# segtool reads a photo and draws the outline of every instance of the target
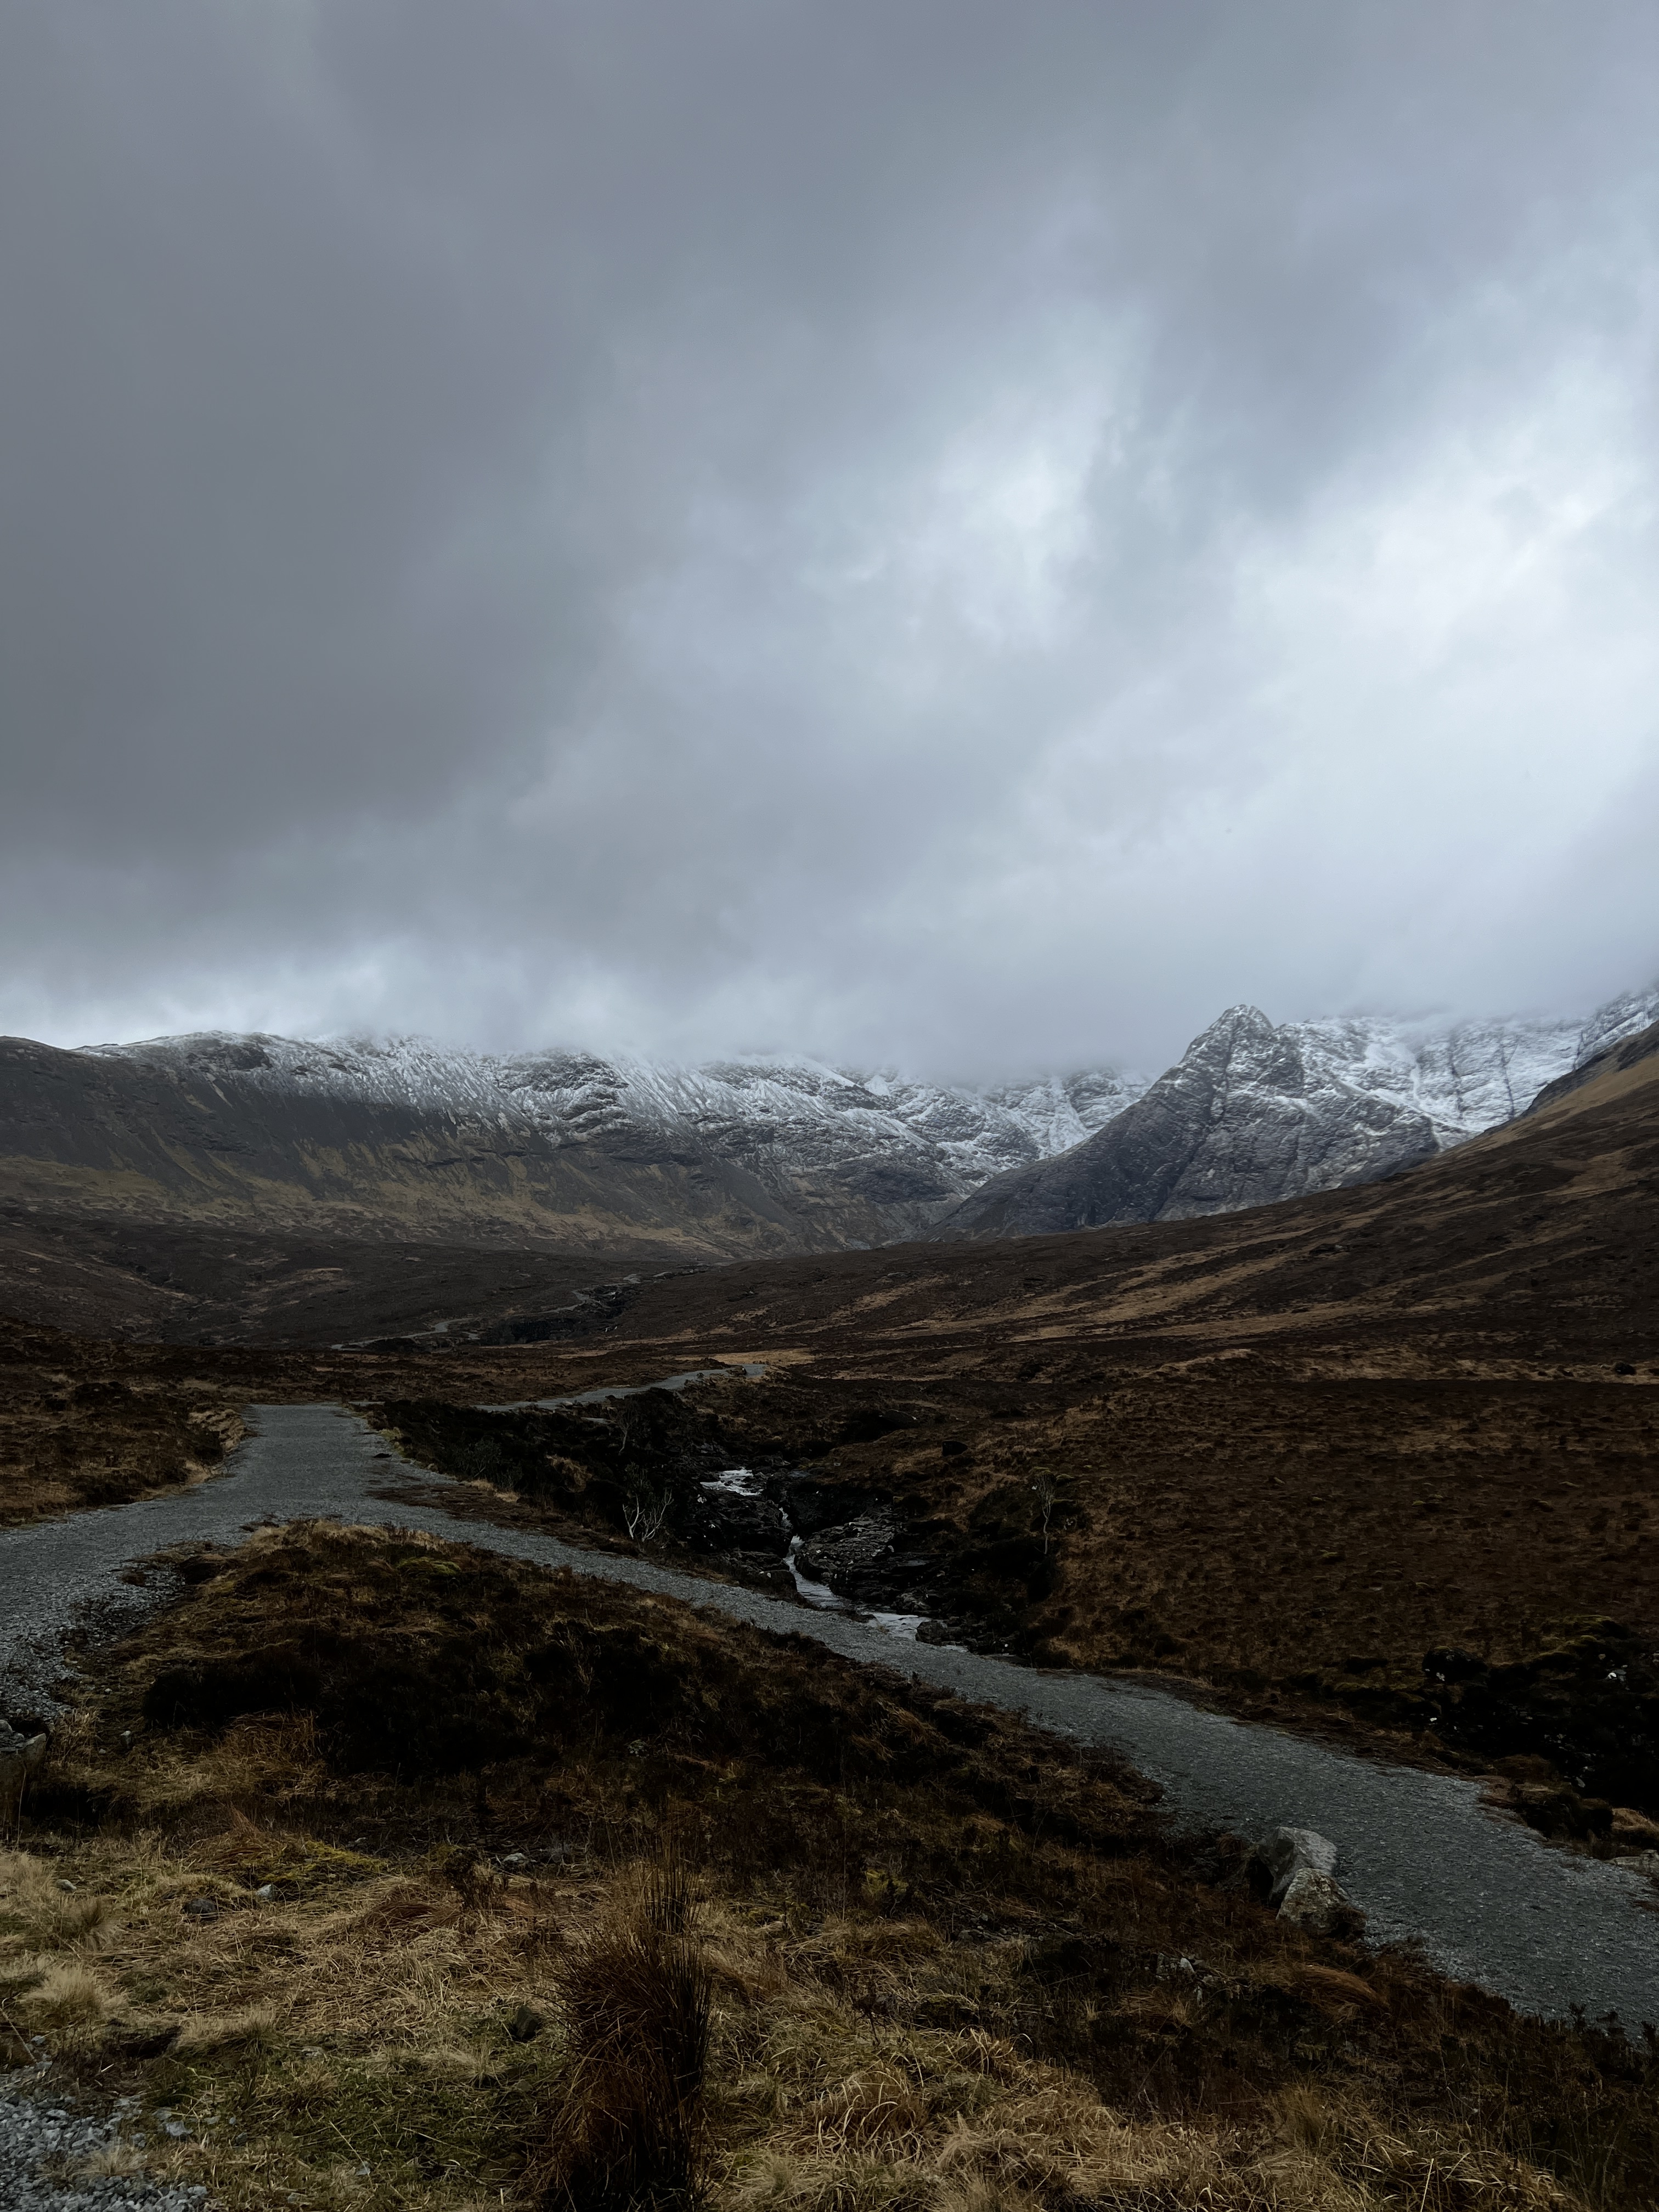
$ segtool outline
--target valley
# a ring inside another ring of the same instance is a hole
[[[641,1941],[638,1884],[679,1883],[686,1969],[713,1975],[691,2159],[717,2202],[949,2204],[962,2174],[1020,2206],[1483,2207],[1643,2212],[1659,2161],[1659,2068],[1638,2039],[1659,1839],[1659,1600],[1650,1562],[1659,1491],[1659,1028],[1615,1037],[1518,1117],[1381,1180],[1200,1218],[709,1261],[323,1235],[18,1216],[39,1305],[0,1324],[0,1559],[13,1629],[0,1707],[51,1741],[0,1877],[0,1955],[14,2078],[131,2100],[123,2157],[254,2212],[270,2191],[337,2210],[367,2201],[471,2208],[475,2181],[550,2212],[593,2140],[571,2092],[585,1960]],[[1347,1903],[1304,1927],[1281,1917],[1261,1869],[1275,1821],[1328,1835]],[[905,2081],[916,2098],[902,2148],[854,2118],[868,2083]],[[326,2092],[350,2134],[349,2162],[315,2114]]]
[[[72,1051],[0,1038],[0,1307],[81,1332],[187,1341],[341,1342],[447,1322],[462,1335],[574,1304],[594,1280],[738,1260],[1198,1218],[1369,1182],[1446,1152],[1513,1118],[1537,1093],[1659,1018],[1659,988],[1630,993],[1579,1020],[1466,1022],[1442,1032],[1363,1019],[1275,1024],[1255,1007],[1228,1009],[1156,1080],[1106,1067],[983,1085],[928,1083],[802,1060],[730,1061],[689,1068],[568,1052],[501,1057],[443,1051],[419,1040],[317,1043],[262,1035],[189,1036]]]
[[[425,1285],[404,1308],[422,1330],[326,1346],[119,1345],[13,1330],[1,1433],[15,1518],[155,1486],[139,1431],[173,1408],[173,1480],[205,1471],[200,1439],[248,1399],[335,1399],[363,1406],[439,1477],[455,1511],[505,1516],[579,1541],[628,1547],[647,1520],[655,1553],[788,1595],[790,1538],[802,1537],[801,1570],[865,1609],[913,1617],[921,1637],[1086,1670],[1142,1669],[1183,1680],[1229,1707],[1412,1747],[1413,1756],[1541,1759],[1553,1785],[1639,1806],[1654,1726],[1649,1655],[1659,1633],[1649,1547],[1659,1498],[1658,1154],[1651,1119],[1659,1061],[1642,1032],[1540,1110],[1388,1182],[1207,1220],[647,1272],[575,1289],[572,1267],[540,1312],[520,1255],[511,1316],[467,1331],[433,1329],[428,1256],[398,1263]],[[541,1410],[530,1401],[748,1364],[757,1376],[604,1404]],[[1589,1693],[1610,1656],[1628,1679],[1612,1706]],[[755,1477],[750,1498],[708,1486],[732,1467]]]

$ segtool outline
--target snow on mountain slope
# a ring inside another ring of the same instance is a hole
[[[1091,1138],[1058,1158],[993,1178],[950,1217],[944,1233],[979,1237],[1028,1234],[1118,1223],[1190,1218],[1370,1181],[1418,1162],[1510,1119],[1580,1060],[1659,1016],[1659,988],[1625,997],[1584,1022],[1467,1022],[1440,1036],[1416,1036],[1392,1023],[1354,1020],[1275,1024],[1251,1006],[1231,1007],[1194,1041],[1182,1059]]]
[[[988,1087],[933,1085],[798,1058],[734,1060],[689,1067],[569,1050],[503,1056],[446,1049],[422,1038],[305,1040],[210,1033],[87,1048],[87,1056],[170,1071],[222,1097],[308,1097],[398,1109],[552,1154],[750,1176],[811,1242],[923,1234],[961,1201],[980,1193],[1001,1218],[1008,1178],[1038,1178],[1014,1211],[1030,1224],[1182,1217],[1368,1179],[1504,1122],[1582,1059],[1659,1017],[1659,989],[1626,995],[1584,1021],[1469,1021],[1440,1033],[1371,1018],[1274,1024],[1254,1008],[1231,1009],[1155,1084],[1105,1069]]]
[[[1585,1020],[1468,1020],[1441,1034],[1373,1019],[1283,1024],[1279,1035],[1297,1039],[1307,1066],[1327,1079],[1416,1110],[1434,1127],[1442,1147],[1500,1124],[1524,1110],[1540,1089],[1617,1040],[1644,1027],[1659,1015],[1659,987],[1623,995]]]
[[[534,1131],[546,1144],[626,1143],[630,1130],[684,1137],[767,1181],[834,1170],[873,1183],[891,1182],[896,1172],[927,1187],[908,1193],[914,1202],[949,1202],[1003,1170],[1050,1156],[1081,1141],[1140,1093],[1145,1079],[1104,1071],[981,1090],[915,1083],[890,1073],[862,1074],[804,1059],[735,1060],[690,1068],[572,1051],[500,1056],[445,1049],[419,1037],[305,1042],[267,1035],[203,1033],[86,1050],[277,1095],[309,1092]]]

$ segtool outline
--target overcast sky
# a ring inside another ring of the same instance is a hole
[[[52,0],[0,15],[0,1028],[70,1043],[204,1027],[424,1032],[494,1047],[578,1042],[678,1057],[778,1048],[967,1077],[1095,1063],[1162,1066],[1224,1004],[1249,998],[1273,1014],[1584,1008],[1659,971],[1659,15],[1650,2],[1077,0]]]

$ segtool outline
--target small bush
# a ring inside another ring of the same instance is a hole
[[[704,2080],[708,2054],[712,1988],[709,1967],[689,1930],[690,1898],[684,1881],[674,1868],[648,1872],[618,1913],[573,1952],[557,1978],[568,2039],[568,2072],[549,2119],[544,2144],[528,2176],[531,2201],[548,2212],[628,2212],[639,2206],[693,2203],[700,2192],[705,2147]]]

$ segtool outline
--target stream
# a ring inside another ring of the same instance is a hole
[[[416,1528],[520,1559],[678,1597],[774,1631],[803,1634],[856,1662],[880,1664],[1026,1717],[1062,1737],[1113,1748],[1160,1784],[1182,1823],[1260,1837],[1280,1825],[1315,1827],[1339,1846],[1338,1879],[1366,1916],[1371,1942],[1418,1941],[1441,1971],[1498,1991],[1523,2008],[1559,2016],[1580,2005],[1594,2018],[1615,2009],[1628,2028],[1659,2021],[1659,1928],[1653,1885],[1636,1870],[1566,1853],[1482,1805],[1476,1782],[1370,1760],[1275,1729],[1232,1721],[1147,1684],[1036,1669],[956,1648],[918,1643],[908,1616],[861,1617],[790,1562],[802,1603],[667,1569],[646,1559],[583,1550],[537,1532],[462,1522],[417,1500],[434,1476],[398,1458],[361,1417],[342,1406],[291,1405],[249,1407],[250,1434],[216,1480],[166,1496],[0,1533],[0,1711],[20,1714],[50,1711],[65,1635],[88,1619],[98,1633],[117,1633],[173,1592],[170,1577],[148,1589],[121,1581],[122,1572],[164,1547],[191,1540],[234,1546],[257,1523],[319,1516]],[[732,1468],[714,1481],[759,1479]]]

